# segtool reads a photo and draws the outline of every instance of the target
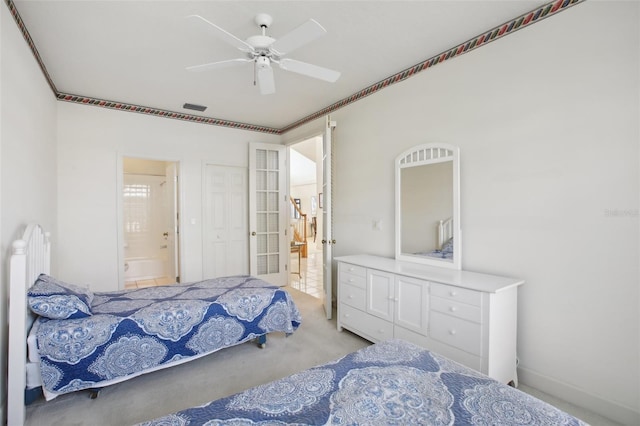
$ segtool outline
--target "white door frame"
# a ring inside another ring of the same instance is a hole
[[[178,218],[177,223],[179,229],[184,229],[183,219],[184,215],[182,211],[184,204],[184,186],[181,181],[182,165],[180,160],[173,158],[159,158],[137,153],[126,153],[118,152],[116,162],[116,206],[117,228],[117,251],[118,289],[124,289],[125,282],[124,273],[124,234],[123,225],[124,221],[123,214],[123,206],[124,162],[123,158],[136,158],[157,161],[174,162],[177,166],[177,176],[179,181],[177,199],[178,197]],[[184,274],[184,265],[181,247],[184,247],[183,232],[177,233],[177,242],[180,250],[176,253],[178,269],[183,276]]]
[[[170,162],[166,167],[166,183],[172,191],[171,196],[171,204],[169,207],[173,216],[167,218],[169,227],[167,241],[167,248],[169,255],[168,264],[168,272],[167,277],[174,278],[176,282],[180,282],[181,278],[180,265],[178,261],[180,257],[180,244],[178,238],[180,231],[180,227],[178,223],[179,197],[178,198],[179,188],[179,179],[178,177],[179,171],[177,162]]]
[[[333,130],[336,126],[336,122],[331,120],[330,116],[326,116],[325,128],[323,135],[323,180],[322,184],[324,201],[323,206],[323,272],[324,306],[327,319],[332,319],[333,301],[332,264],[333,257],[332,246],[336,243],[333,237],[332,210],[332,157],[333,159],[332,144]]]
[[[318,192],[323,192],[323,202],[322,235],[316,236],[329,242],[333,245],[332,227],[331,218],[331,195],[329,190],[329,198],[322,188],[326,185],[327,171],[329,172],[329,183],[330,185],[331,168],[330,170],[332,153],[329,153],[329,164],[328,171],[325,164],[323,164],[323,177],[321,182],[315,182],[318,188]],[[322,244],[323,248],[323,282],[324,304],[327,319],[331,319],[332,315],[332,248],[326,242]],[[313,138],[319,137],[323,138],[323,144],[324,146],[324,138],[329,130],[327,126],[331,125],[335,129],[336,121],[331,121],[329,116],[325,116],[322,130],[317,130],[311,133],[286,143],[288,148],[294,145]],[[287,177],[289,180],[290,170],[290,163],[287,162]],[[332,238],[326,238],[327,227],[330,227],[329,232]],[[323,157],[326,157],[325,147],[323,146]],[[290,181],[286,184],[290,185]],[[329,299],[329,303],[325,302]],[[289,283],[291,278],[289,277]]]

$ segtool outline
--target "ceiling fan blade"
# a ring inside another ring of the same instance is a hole
[[[260,92],[263,95],[271,94],[275,93],[275,83],[273,71],[273,67],[264,67],[258,69],[257,74],[257,78]]]
[[[340,77],[341,73],[330,69],[292,59],[284,58],[279,61],[280,68],[289,71],[301,74],[322,80],[333,83]]]
[[[254,60],[243,58],[238,58],[236,59],[228,60],[198,65],[186,67],[186,70],[191,71],[196,71],[196,72],[209,70],[214,69],[218,69],[231,67],[243,64],[248,62],[252,62]]]
[[[246,52],[253,52],[254,48],[249,44],[230,33],[199,15],[190,15],[186,18],[192,18],[200,20],[204,22],[209,25],[209,28],[213,29],[214,34],[219,38],[230,44],[240,50]]]
[[[270,50],[277,55],[280,56],[287,54],[308,43],[315,40],[325,34],[327,32],[316,20],[310,19],[292,31],[279,38],[270,46]]]

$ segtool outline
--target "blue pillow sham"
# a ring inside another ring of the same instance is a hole
[[[92,315],[91,309],[91,305],[94,295],[89,289],[57,280],[45,274],[41,274],[32,287],[28,290],[27,297],[30,309],[36,314],[51,319],[71,319],[87,317]]]

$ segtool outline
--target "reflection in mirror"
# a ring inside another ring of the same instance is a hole
[[[460,269],[461,259],[459,231],[460,227],[459,212],[459,192],[458,183],[459,169],[457,148],[446,144],[429,144],[416,147],[400,155],[396,161],[396,258],[399,259],[445,267]]]
[[[453,214],[452,183],[452,161],[437,163],[429,166],[405,168],[401,170],[401,198],[402,242],[401,249],[402,253],[413,253],[445,257],[442,248],[448,239],[445,233],[445,223],[450,222]]]

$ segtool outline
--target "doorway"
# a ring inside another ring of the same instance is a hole
[[[122,198],[121,202],[122,210],[123,259],[125,289],[172,284],[180,281],[180,253],[178,233],[179,190],[178,185],[178,164],[174,162],[127,157],[123,157]]]
[[[289,232],[291,248],[290,259],[290,286],[318,298],[323,298],[323,280],[322,213],[323,209],[322,182],[322,136],[317,136],[302,141],[289,146],[289,191],[291,199],[289,223]]]

